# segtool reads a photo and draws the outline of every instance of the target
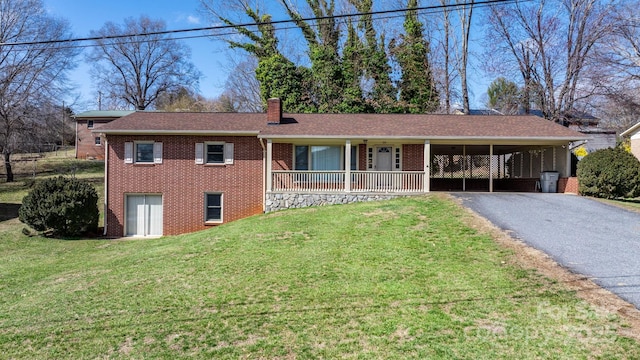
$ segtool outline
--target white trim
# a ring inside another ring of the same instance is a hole
[[[164,232],[164,196],[160,193],[124,193],[124,217],[123,236],[128,237],[137,237],[152,238],[159,237],[163,236]],[[156,234],[152,235],[147,234],[147,229],[145,228],[142,235],[128,235],[128,217],[129,213],[128,202],[128,196],[144,196],[145,198],[149,196],[155,196],[160,197],[161,209],[160,234]]]
[[[153,141],[134,141],[132,158],[134,164],[155,164],[155,142]],[[142,145],[140,144],[151,144],[153,148],[152,152],[152,157],[151,161],[139,161],[137,156],[138,152],[137,149],[138,145]]]
[[[425,140],[424,144],[423,155],[423,159],[424,163],[423,166],[424,173],[424,177],[423,192],[430,192],[430,174],[431,152],[431,146],[429,140]]]
[[[204,142],[203,153],[203,164],[205,165],[212,166],[216,166],[225,165],[227,157],[226,152],[227,150],[226,143],[221,141],[207,141],[209,142]],[[210,146],[211,145],[221,145],[222,147],[222,160],[219,162],[208,162],[208,146]]]
[[[207,224],[220,224],[224,222],[224,193],[222,192],[205,192],[204,195],[204,223]],[[209,195],[219,195],[220,197],[220,219],[218,220],[208,220],[207,218],[208,202],[207,204],[208,196]]]
[[[489,171],[489,192],[492,193],[493,191],[493,172],[494,158],[493,160],[494,151],[493,144],[490,144],[489,147],[490,157],[490,161],[489,166],[490,164]]]
[[[273,183],[272,178],[272,157],[273,151],[272,147],[273,147],[272,141],[271,139],[267,139],[266,150],[266,192],[271,192],[273,187],[272,184]]]
[[[345,192],[349,193],[351,190],[351,140],[346,140],[344,148],[344,155],[345,183]],[[357,151],[356,149],[356,153],[357,155]]]
[[[222,131],[200,130],[150,130],[152,129],[144,130],[112,130],[101,128],[92,130],[92,132],[101,132],[106,134],[123,135],[191,135],[214,136],[220,135],[221,136],[257,136],[260,131]]]

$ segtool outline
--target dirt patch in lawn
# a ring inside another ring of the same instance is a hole
[[[487,220],[469,209],[464,208],[470,215],[466,222],[477,230],[491,235],[498,244],[514,252],[513,262],[522,267],[537,269],[540,274],[563,284],[569,289],[576,292],[577,296],[593,305],[610,313],[619,315],[624,325],[617,330],[620,335],[640,341],[640,310],[611,292],[601,287],[583,275],[572,272],[558,264],[546,254],[513,237],[507,232],[500,229]],[[462,206],[458,199],[448,196],[452,199]]]

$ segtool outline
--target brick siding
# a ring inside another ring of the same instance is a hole
[[[402,146],[402,157],[403,171],[424,171],[424,145],[418,144],[406,144]]]
[[[105,150],[104,145],[104,137],[102,140],[100,145],[95,145],[95,139],[100,134],[92,133],[92,130],[96,129],[112,120],[104,121],[94,120],[94,124],[93,129],[89,129],[87,120],[77,120],[76,143],[76,159],[104,159]]]
[[[223,222],[227,222],[263,213],[263,151],[258,139],[254,137],[175,136],[121,136],[109,135],[108,140],[108,195],[109,209],[105,217],[107,224],[107,236],[118,237],[125,235],[125,194],[161,194],[163,205],[163,235],[172,235],[197,231],[211,227],[204,221],[205,199],[205,192],[218,192],[223,194]],[[234,163],[227,165],[195,165],[195,144],[209,141],[234,142]],[[134,141],[154,141],[163,143],[163,164],[124,164],[124,143]]]
[[[579,185],[578,178],[576,177],[568,177],[570,178],[563,177],[565,178],[560,178],[558,182],[558,192],[561,193],[565,193],[578,194],[579,192]]]

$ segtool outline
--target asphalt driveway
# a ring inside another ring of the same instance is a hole
[[[586,198],[572,195],[532,193],[453,193],[452,195],[461,199],[464,206],[468,207],[502,229],[510,232],[515,237],[551,256],[554,260],[572,271],[589,277],[599,285],[611,291],[640,309],[640,213],[629,211]]]

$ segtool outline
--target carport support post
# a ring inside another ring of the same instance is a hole
[[[567,177],[567,178],[572,176],[571,171],[571,162],[572,160],[570,148],[571,143],[567,143],[566,146],[562,146],[565,150],[566,158],[565,173],[565,177]]]
[[[466,191],[466,165],[467,167],[466,160],[466,145],[463,145],[463,173],[462,171],[463,177],[463,191]]]
[[[490,157],[489,180],[489,191],[490,193],[493,192],[493,172],[494,162],[493,153],[494,149],[493,148],[493,144],[490,144],[489,147]]]
[[[430,167],[429,169],[430,163],[431,154],[430,147],[430,140],[425,140],[424,145],[423,159],[424,165],[423,189],[425,193],[430,191]]]

